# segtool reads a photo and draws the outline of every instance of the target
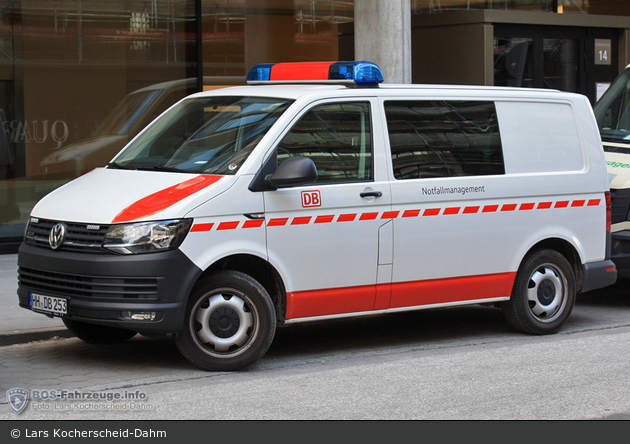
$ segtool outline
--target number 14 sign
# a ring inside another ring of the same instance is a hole
[[[595,59],[594,61],[595,65],[611,65],[611,39],[595,39]]]

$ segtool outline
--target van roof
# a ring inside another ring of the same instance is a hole
[[[407,95],[412,91],[427,95],[438,93],[447,93],[450,97],[454,93],[460,92],[474,96],[481,97],[485,95],[530,97],[535,96],[540,98],[553,96],[557,98],[559,94],[574,94],[552,89],[521,88],[497,86],[445,85],[421,84],[381,84],[377,87],[351,87],[341,84],[307,84],[285,84],[275,83],[267,85],[250,85],[230,87],[219,90],[197,93],[193,96],[232,95],[241,96],[261,96],[291,99],[296,99],[307,96],[315,96],[330,97],[332,92],[340,97],[365,96],[375,96]]]

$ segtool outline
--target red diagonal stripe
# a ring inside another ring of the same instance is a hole
[[[417,217],[420,213],[421,210],[406,210],[403,214],[402,218],[411,217]]]
[[[204,175],[200,175],[181,183],[162,190],[145,197],[132,204],[119,213],[112,221],[112,223],[128,222],[153,215],[161,211],[211,185],[219,180],[224,176]]]
[[[389,212],[384,212],[381,218],[382,219],[393,219],[397,217],[399,213],[399,211],[387,211]]]
[[[210,231],[214,224],[212,223],[208,223],[204,224],[196,224],[192,227],[191,232],[199,232]]]
[[[217,228],[217,230],[228,230],[235,229],[238,227],[239,221],[231,221],[227,222],[221,222]]]
[[[356,214],[343,214],[338,217],[337,222],[343,222],[354,221],[356,217]]]
[[[473,206],[471,207],[465,207],[463,214],[474,214],[478,212],[480,208],[479,206]]]
[[[306,216],[308,217],[297,217],[292,220],[291,225],[301,225],[308,224],[312,218],[313,217]]]
[[[372,212],[374,213],[364,213],[360,216],[359,220],[374,220],[378,217],[378,213],[376,212]]]
[[[317,217],[314,223],[329,223],[333,221],[334,217],[334,215],[323,215]]]
[[[257,228],[262,226],[264,222],[264,219],[259,219],[255,220],[249,220],[245,221],[242,228]]]
[[[423,216],[432,216],[439,215],[439,214],[441,210],[440,208],[434,208],[432,209],[428,209],[424,211]]]
[[[288,221],[288,218],[277,218],[269,220],[267,226],[281,226],[285,225]]]

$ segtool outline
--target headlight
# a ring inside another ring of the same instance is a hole
[[[134,254],[158,252],[176,249],[182,243],[188,232],[192,224],[192,219],[185,219],[183,220],[172,220],[120,225],[114,225],[110,227],[103,242],[103,248],[121,254]]]

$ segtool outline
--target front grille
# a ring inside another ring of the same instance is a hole
[[[623,222],[629,219],[630,203],[630,189],[610,189],[611,201],[611,221],[613,224]]]
[[[18,273],[19,285],[27,288],[33,292],[40,292],[51,295],[105,299],[134,299],[151,300],[157,299],[158,287],[158,278],[111,277],[77,275],[44,271],[29,268],[19,267]]]
[[[101,248],[102,243],[109,228],[109,225],[97,225],[73,223],[63,222],[66,228],[66,233],[62,244],[57,250],[80,252],[99,253],[109,253]],[[49,240],[49,236],[51,229],[59,222],[57,221],[31,218],[29,222],[25,237],[25,243],[36,246],[50,249]]]

